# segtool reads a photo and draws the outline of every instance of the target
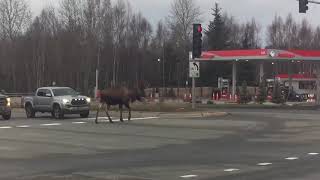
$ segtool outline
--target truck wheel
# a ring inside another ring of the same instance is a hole
[[[55,105],[53,109],[53,114],[55,119],[63,119],[64,118],[64,114],[59,105]]]
[[[35,112],[30,104],[28,104],[25,108],[26,114],[28,119],[29,118],[34,118],[35,116]]]
[[[86,112],[80,114],[81,119],[82,118],[88,118],[89,116],[89,111]]]
[[[2,119],[9,120],[11,118],[11,113],[1,116],[4,118]]]

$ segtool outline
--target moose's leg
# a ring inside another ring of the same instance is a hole
[[[129,112],[128,121],[132,120],[131,119],[131,109],[129,103],[125,103],[125,105]]]
[[[110,116],[108,110],[109,112],[110,106],[108,103],[106,110],[105,108],[105,111],[110,123],[114,123],[113,122]]]
[[[101,102],[98,107],[98,109],[96,115],[95,123],[98,124],[98,122],[99,112],[103,105]]]
[[[123,121],[124,123],[122,114],[123,110],[123,105],[121,104],[119,104],[120,116],[120,120],[122,123]]]

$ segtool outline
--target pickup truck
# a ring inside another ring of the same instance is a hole
[[[11,102],[10,98],[0,93],[0,115],[4,118],[2,119],[9,120],[11,117]]]
[[[53,118],[59,119],[63,119],[65,114],[80,114],[80,118],[87,118],[89,115],[90,105],[91,101],[89,97],[79,95],[76,91],[71,88],[67,87],[42,87],[37,89],[35,96],[24,97],[23,102],[27,117],[28,118],[34,118],[36,113],[39,112],[43,113],[47,112],[51,113]]]

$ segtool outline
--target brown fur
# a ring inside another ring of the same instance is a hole
[[[107,109],[106,107],[105,111],[111,124],[113,122],[108,112],[110,108],[110,106],[119,105],[120,113],[120,121],[123,122],[122,112],[123,104],[129,111],[129,115],[128,120],[132,119],[131,118],[131,113],[130,102],[141,101],[142,101],[142,97],[143,95],[140,90],[136,89],[129,89],[125,87],[122,87],[118,88],[111,88],[101,91],[100,98],[100,103],[99,107],[97,111],[95,123],[98,123],[98,118],[100,109],[107,104]]]

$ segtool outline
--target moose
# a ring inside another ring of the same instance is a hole
[[[137,101],[143,102],[144,92],[144,88],[141,86],[137,88],[130,89],[126,87],[119,87],[109,88],[100,92],[100,103],[97,112],[96,116],[95,123],[98,124],[98,120],[99,112],[103,106],[110,123],[114,123],[113,122],[109,114],[109,110],[111,106],[119,105],[120,115],[120,121],[123,122],[123,118],[122,114],[124,105],[127,108],[129,112],[128,118],[129,122],[131,118],[131,112],[130,103]],[[107,105],[107,108],[105,108],[105,105]]]

